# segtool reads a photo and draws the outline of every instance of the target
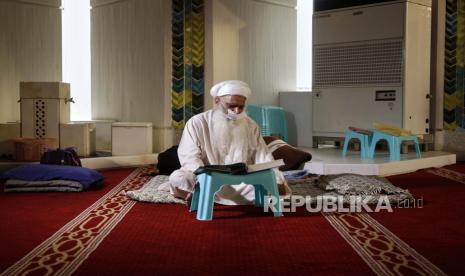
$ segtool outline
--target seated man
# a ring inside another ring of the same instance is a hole
[[[194,116],[186,123],[179,146],[178,152],[181,168],[173,172],[169,177],[170,191],[174,196],[189,199],[195,185],[195,177],[193,173],[198,167],[206,165],[224,165],[242,162],[249,164],[268,162],[273,160],[261,135],[260,130],[256,123],[246,115],[245,109],[246,101],[251,93],[249,86],[244,82],[236,80],[229,80],[215,85],[210,92],[214,99],[215,107],[210,110]],[[236,183],[239,185],[225,186],[215,195],[215,202],[227,205],[249,204],[254,202],[254,186],[243,183]],[[278,183],[286,184],[280,171],[276,170]]]

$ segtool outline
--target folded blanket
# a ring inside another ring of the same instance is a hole
[[[309,171],[305,170],[292,170],[290,171],[284,171],[283,174],[284,178],[289,181],[295,180],[299,180],[308,178],[311,174]]]
[[[334,191],[342,195],[385,195],[404,194],[411,196],[408,191],[395,186],[386,179],[378,176],[371,176],[352,174],[339,174],[337,175],[328,175],[320,177],[317,183],[321,188],[327,191]]]
[[[83,191],[84,187],[82,184],[76,181],[62,180],[35,181],[29,181],[13,179],[10,179],[5,182],[4,191],[7,192],[48,192],[52,191],[63,192],[76,192]]]
[[[0,178],[7,179],[12,179],[26,181],[40,181],[61,180],[74,181],[79,183],[82,185],[82,189],[85,190],[94,186],[101,186],[104,178],[100,173],[94,170],[82,167],[74,166],[55,165],[37,164],[29,164],[16,167],[4,173]]]
[[[338,175],[327,175],[316,178],[310,178],[305,182],[291,180],[289,184],[293,192],[291,196],[308,196],[309,203],[316,204],[320,198],[330,198],[337,202],[341,202],[345,204],[351,204],[355,198],[360,200],[369,205],[378,205],[381,199],[386,200],[395,206],[400,203],[408,201],[414,200],[413,196],[408,190],[397,187],[390,183],[388,179],[382,177],[351,174],[340,174]]]

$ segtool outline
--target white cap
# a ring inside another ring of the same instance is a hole
[[[251,93],[251,89],[249,88],[248,84],[242,81],[238,80],[227,80],[229,81],[224,81],[217,84],[212,87],[210,91],[210,94],[214,97],[218,96],[219,97],[229,95],[238,95],[247,98],[249,97]]]

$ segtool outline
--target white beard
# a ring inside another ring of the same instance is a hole
[[[217,153],[219,164],[231,164],[239,162],[243,162],[247,163],[248,159],[249,143],[249,129],[246,117],[234,121],[226,118],[226,114],[219,108],[215,108],[213,111],[212,130],[212,134],[211,135],[213,143],[213,148]]]

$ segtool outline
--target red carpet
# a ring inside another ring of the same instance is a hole
[[[200,222],[195,219],[195,214],[187,212],[187,206],[138,203],[126,200],[122,193],[125,189],[140,186],[148,178],[145,173],[150,170],[137,170],[130,178],[118,185],[132,170],[103,171],[107,178],[104,189],[80,193],[0,194],[1,221],[0,236],[0,269],[5,275],[19,273],[43,275],[47,269],[58,274],[90,275],[101,274],[105,275],[202,274],[236,273],[245,274],[305,274],[314,273],[323,275],[362,274],[463,274],[462,262],[465,246],[464,215],[465,181],[461,182],[465,172],[465,165],[457,165],[446,168],[460,174],[445,177],[425,171],[390,177],[394,184],[410,190],[416,198],[423,198],[424,208],[395,209],[393,213],[386,213],[325,215],[308,213],[303,209],[296,213],[286,213],[284,218],[275,218],[251,206],[239,207],[215,206],[214,220],[210,222]]]
[[[423,171],[413,173],[389,177],[392,183],[403,188],[407,188],[416,198],[424,198],[424,208],[397,209],[392,213],[374,213],[370,215],[429,260],[450,275],[461,275],[465,272],[463,261],[465,254],[465,183],[461,183]],[[465,165],[454,165],[446,168],[456,171],[465,172]]]
[[[75,217],[101,197],[117,184],[125,177],[131,173],[133,169],[126,169],[103,172],[106,178],[104,188],[97,190],[93,190],[81,193],[61,193],[57,192],[53,193],[0,193],[0,244],[2,245],[0,251],[0,271],[2,271],[29,252],[32,248],[39,244],[54,233],[69,221]]]
[[[82,266],[76,271],[81,275],[88,275],[97,269],[99,272],[104,271],[109,274],[135,275],[162,274],[189,274],[193,272],[201,274],[218,274],[228,272],[234,272],[238,274],[250,274],[258,272],[266,274],[281,274],[285,273],[298,274],[310,273],[329,274],[369,274],[370,270],[350,247],[331,227],[320,214],[303,213],[283,218],[274,218],[269,214],[265,216],[260,212],[255,212],[254,208],[238,208],[224,207],[215,209],[215,219],[210,222],[197,222],[194,214],[189,214],[185,206],[176,206],[137,204],[131,211],[131,216],[125,217],[125,223],[121,223]]]

